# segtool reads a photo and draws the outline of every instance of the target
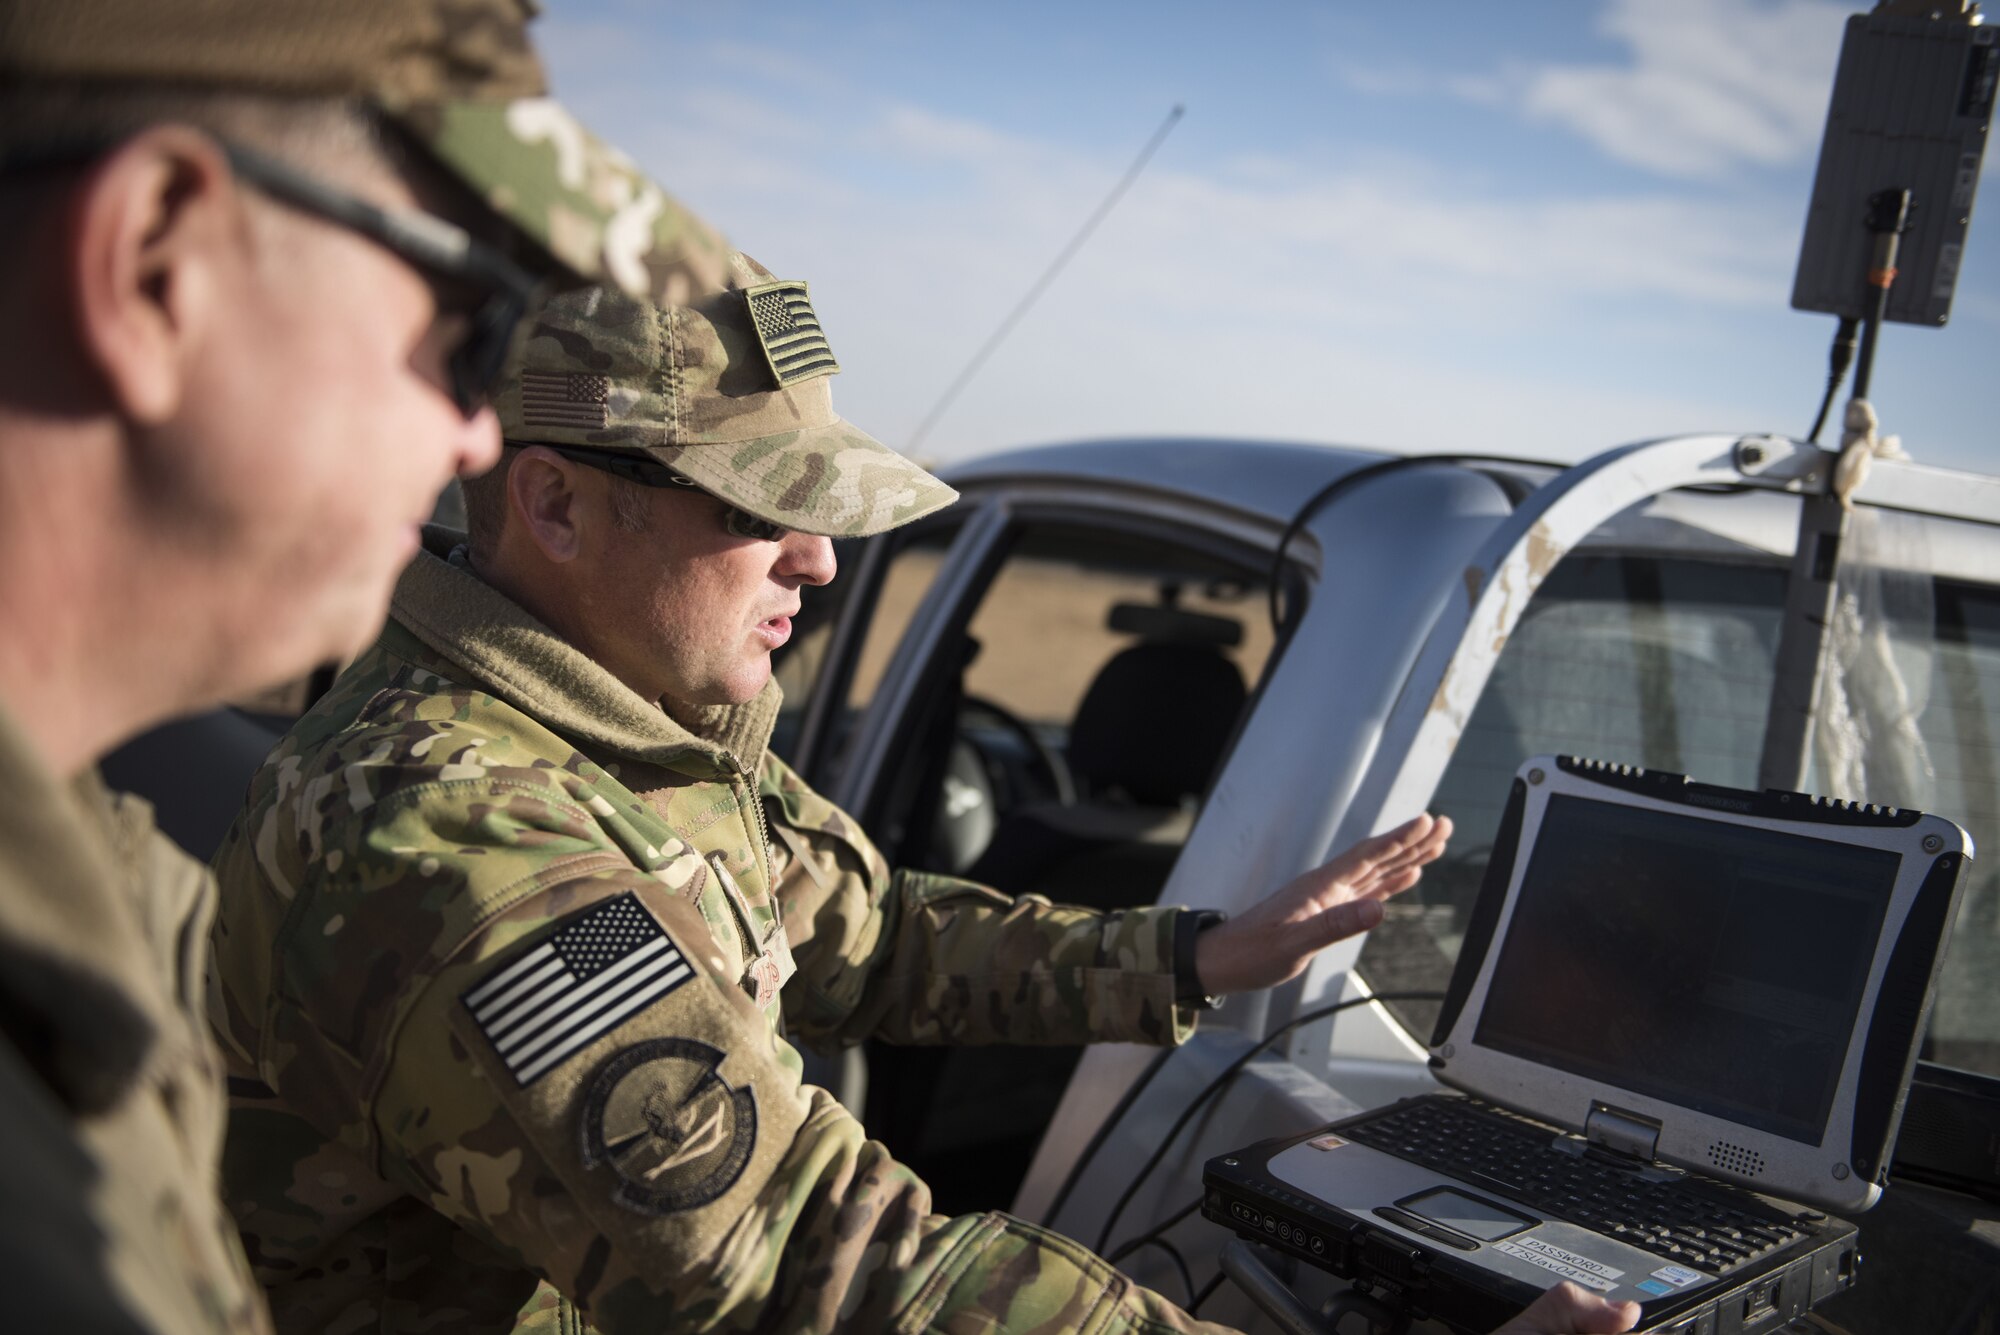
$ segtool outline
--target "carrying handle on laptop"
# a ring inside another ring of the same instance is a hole
[[[1243,1239],[1234,1239],[1224,1247],[1220,1259],[1221,1270],[1287,1335],[1339,1335],[1340,1324],[1350,1315],[1361,1315],[1369,1335],[1405,1335],[1411,1321],[1407,1313],[1391,1307],[1379,1299],[1350,1288],[1330,1298],[1323,1313],[1315,1313],[1286,1286]]]

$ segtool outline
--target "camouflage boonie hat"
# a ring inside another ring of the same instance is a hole
[[[750,515],[786,528],[827,536],[864,536],[885,531],[942,508],[957,498],[955,490],[833,413],[828,377],[839,370],[803,282],[776,280],[754,260],[732,255],[729,285],[678,306],[661,307],[598,288],[556,297],[537,315],[493,399],[506,441],[645,454]]]
[[[374,105],[540,251],[540,266],[569,281],[609,283],[669,305],[725,282],[728,251],[720,236],[649,181],[630,160],[590,135],[546,92],[545,74],[526,36],[532,0],[5,0],[0,5],[0,80],[147,84],[363,100]]]

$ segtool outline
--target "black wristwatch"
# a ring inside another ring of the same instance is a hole
[[[1215,1010],[1221,1003],[1221,999],[1204,992],[1196,967],[1196,941],[1201,932],[1227,920],[1227,913],[1215,910],[1190,910],[1181,911],[1175,922],[1173,944],[1173,968],[1176,1004],[1200,1010]]]

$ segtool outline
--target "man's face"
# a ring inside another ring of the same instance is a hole
[[[625,531],[610,521],[609,479],[595,470],[579,469],[579,480],[601,521],[594,525],[589,575],[581,584],[582,647],[648,699],[664,696],[703,705],[738,704],[755,697],[771,675],[771,654],[789,639],[804,585],[824,585],[834,577],[836,564],[830,539],[794,532],[774,542],[729,533],[721,501],[689,488],[644,488],[647,522],[644,532]]]
[[[228,316],[193,367],[184,410],[148,442],[166,485],[160,489],[187,541],[205,547],[220,606],[211,684],[218,695],[301,673],[315,664],[357,653],[379,629],[395,578],[416,550],[418,530],[440,489],[455,475],[488,467],[498,455],[498,425],[489,409],[468,421],[447,395],[444,368],[463,318],[439,311],[425,277],[366,238],[268,200],[246,186],[245,264],[225,274]],[[327,183],[390,208],[418,207],[413,190],[385,167],[355,154],[342,161],[295,163]]]

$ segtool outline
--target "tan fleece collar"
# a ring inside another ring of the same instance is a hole
[[[782,698],[774,679],[752,700],[740,706],[700,706],[671,701],[671,712],[647,701],[516,603],[476,576],[458,549],[464,535],[437,525],[425,529],[423,547],[398,584],[391,608],[392,617],[431,650],[461,667],[476,684],[586,749],[595,749],[708,777],[731,770],[723,752],[728,752],[752,774],[761,766]]]
[[[144,935],[141,906],[134,903],[129,871],[118,863],[118,833],[103,786],[94,774],[67,784],[50,773],[4,713],[0,710],[0,1031],[72,1109],[88,1115],[115,1104],[136,1077],[172,1004]]]

